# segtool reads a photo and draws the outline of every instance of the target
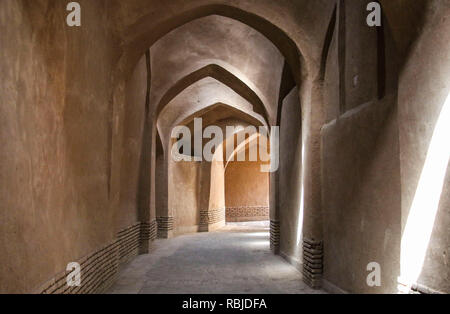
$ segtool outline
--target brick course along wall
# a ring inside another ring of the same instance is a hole
[[[166,217],[160,216],[162,217],[157,217],[157,237],[160,238],[168,238],[173,230],[174,228],[174,217]]]
[[[63,271],[54,276],[53,278],[34,291],[34,293],[43,294],[92,294],[101,293],[108,289],[115,281],[120,265],[128,261],[139,254],[148,253],[149,241],[156,239],[157,231],[157,225],[156,220],[149,223],[142,223],[140,222],[118,232],[116,240],[108,244],[94,252],[76,261],[81,267],[81,285],[72,287],[67,286],[67,277],[71,271]]]
[[[272,252],[276,254],[280,253],[279,252],[280,231],[280,222],[275,220],[271,220],[270,223],[270,247]]]
[[[231,222],[258,221],[269,220],[269,177],[268,173],[261,172],[261,168],[262,162],[242,162],[234,161],[227,164],[225,176],[225,191],[226,221]]]
[[[303,238],[303,280],[311,287],[315,289],[319,289],[322,285],[323,263],[323,245],[322,241],[316,241],[311,239]]]
[[[269,220],[269,206],[241,206],[239,207],[227,207],[226,211],[226,215],[227,221],[233,222],[246,221],[258,221]]]
[[[216,208],[218,209],[205,210],[201,210],[200,213],[200,231],[203,232],[209,231],[209,227],[214,224],[221,222],[225,220],[225,209],[223,208]]]
[[[242,206],[238,207],[226,207],[226,220],[230,222],[256,221],[260,221],[269,220],[269,206]]]

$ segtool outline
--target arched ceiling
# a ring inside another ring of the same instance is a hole
[[[264,36],[249,26],[231,18],[215,15],[211,15],[187,23],[174,30],[156,42],[151,48],[152,89],[150,101],[151,106],[164,105],[172,97],[174,92],[173,87],[178,85],[182,88],[199,78],[207,76],[211,76],[233,87],[237,88],[245,84],[248,88],[241,88],[241,96],[249,100],[254,99],[261,102],[270,117],[275,115],[284,60],[278,49]],[[191,102],[186,98],[187,103]]]
[[[196,112],[176,125],[185,125],[192,126],[195,118],[201,118],[203,127],[214,125],[214,123],[219,123],[225,121],[229,121],[233,119],[240,121],[246,122],[250,125],[254,125],[256,126],[261,125],[261,121],[250,115],[232,106],[225,104],[221,103],[217,103],[200,111]]]
[[[304,81],[313,81],[317,79],[321,62],[324,41],[330,18],[335,7],[335,2],[327,0],[276,0],[243,1],[239,0],[198,0],[192,1],[180,0],[160,1],[138,0],[109,0],[107,8],[110,21],[106,26],[112,31],[116,54],[112,59],[115,69],[111,76],[111,121],[119,121],[119,115],[126,100],[124,92],[127,82],[141,57],[158,41],[173,31],[192,21],[214,15],[230,18],[245,24],[264,35],[281,53],[298,87]],[[120,140],[115,133],[119,124],[115,124],[109,131],[108,136],[111,140],[110,155],[113,170],[120,154]],[[264,90],[260,91],[256,83],[234,71],[230,67],[228,71],[238,78],[254,91],[265,105],[269,102],[263,99]],[[157,128],[155,109],[157,105],[154,100],[149,106],[152,128]],[[220,59],[213,62],[196,64],[194,69],[180,75],[180,79],[211,63],[220,65]],[[159,98],[153,95],[156,89],[156,75],[149,75],[152,80],[149,100]],[[179,81],[174,81],[166,86],[168,90]],[[160,97],[165,94],[161,88]],[[277,117],[271,117],[269,124]],[[114,180],[110,170],[111,183]],[[217,59],[214,55],[212,59]]]
[[[196,130],[201,132],[200,136],[201,138],[205,129],[210,126],[216,126],[221,129],[223,137],[223,144],[224,146],[229,136],[234,136],[244,132],[247,127],[252,126],[256,127],[264,125],[252,116],[238,109],[223,103],[218,103],[201,110],[200,110],[178,122],[176,125],[183,125],[189,128],[191,136],[195,136],[194,118],[202,118],[202,129]],[[245,141],[247,139],[238,137],[232,150],[235,151],[235,148],[239,146],[240,142]],[[227,127],[233,127],[234,131],[231,135],[228,132]],[[210,139],[203,139],[203,145],[210,141]],[[226,151],[224,150],[223,161],[226,161]],[[193,142],[190,147],[194,147]],[[169,140],[167,144],[171,143]]]
[[[160,2],[144,0],[131,0],[127,1],[111,0],[109,8],[114,21],[111,27],[116,31],[121,47],[121,52],[118,56],[118,68],[114,78],[120,81],[120,76],[129,73],[143,53],[159,39],[171,31],[193,20],[215,14],[232,18],[240,21],[259,31],[272,41],[281,51],[294,73],[297,83],[300,82],[301,72],[300,65],[304,66],[303,74],[316,71],[319,64],[322,39],[322,36],[316,36],[326,32],[326,23],[334,7],[334,2],[327,0],[300,0],[296,1],[286,0],[260,0],[256,2],[251,2],[231,0],[199,0],[195,1],[175,0]]]
[[[163,142],[167,143],[171,133],[172,128],[178,125],[189,116],[200,116],[203,110],[215,104],[220,103],[226,104],[239,110],[251,117],[262,125],[268,124],[261,115],[253,111],[253,105],[229,87],[214,79],[208,77],[196,82],[184,90],[169,102],[159,115],[157,122],[157,126]]]
[[[252,82],[245,78],[239,70],[219,60],[210,60],[206,59],[199,62],[207,65],[198,69],[193,66],[187,65],[186,74],[166,91],[157,104],[156,113],[158,117],[160,113],[169,102],[186,88],[199,81],[208,77],[213,78],[231,88],[237,93],[254,105],[254,111],[263,116],[266,121],[269,121],[267,111],[266,109],[268,101],[257,87]],[[155,97],[155,93],[152,93],[153,97]]]
[[[285,12],[300,13],[292,3],[282,1],[276,4],[263,0],[250,8],[231,1],[200,1],[195,3],[187,2],[178,3],[176,12],[166,14],[155,7],[156,15],[139,1],[132,1],[125,11],[132,12],[134,8],[141,7],[142,12],[136,11],[132,15],[118,17],[119,25],[117,29],[121,32],[123,52],[119,59],[118,71],[126,71],[140,52],[149,47],[151,78],[151,86],[149,101],[150,109],[162,140],[167,143],[172,128],[186,118],[204,115],[206,109],[217,103],[229,104],[223,110],[235,110],[230,117],[240,111],[261,125],[275,124],[276,120],[282,76],[287,64],[292,73],[297,84],[299,84],[302,71],[301,65],[305,66],[303,74],[308,73],[308,56],[305,60],[300,42],[306,42],[307,55],[319,56],[321,48],[315,43],[308,41],[307,31],[313,29],[317,35],[318,29],[310,28],[311,24],[323,25],[312,18],[305,20],[305,29],[296,27],[290,22],[303,19],[288,17],[276,17],[277,10],[266,9],[281,6]],[[311,13],[316,12],[318,18],[328,18],[329,6],[324,6],[325,2],[319,0],[314,6],[303,3],[300,7]],[[319,58],[313,57],[313,64],[317,64]],[[325,14],[318,14],[320,6]],[[118,7],[123,7],[121,3],[114,3]],[[287,6],[293,9],[286,11]],[[212,112],[218,112],[215,108]]]
[[[236,142],[235,148],[232,153],[227,155],[224,151],[224,164],[225,172],[230,162],[237,160],[237,156],[240,152],[244,151],[248,157],[250,149],[258,149],[258,158],[257,162],[262,162],[270,165],[270,161],[262,161],[259,157],[259,152],[260,138],[265,135],[260,133],[256,133],[246,138],[240,142]],[[267,148],[266,150],[267,154],[270,154],[270,141],[266,138],[267,144]],[[225,146],[228,139],[223,142]]]

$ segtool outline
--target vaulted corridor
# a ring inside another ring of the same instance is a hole
[[[0,0],[0,293],[45,294],[150,293],[408,293],[450,293],[450,0],[76,0]]]
[[[118,293],[133,294],[137,293],[164,294],[180,293],[199,294],[264,294],[279,293],[288,294],[311,293],[324,293],[310,288],[301,280],[301,273],[280,257],[272,254],[269,247],[269,233],[268,224],[264,222],[248,223],[232,223],[219,230],[209,234],[203,233],[190,234],[167,240],[157,240],[154,244],[151,254],[139,256],[124,267],[120,273],[116,282],[108,292],[114,294]]]

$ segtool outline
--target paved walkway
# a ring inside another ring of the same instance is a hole
[[[323,293],[323,291],[312,290],[302,282],[300,273],[283,259],[271,253],[269,247],[269,232],[268,223],[237,223],[229,224],[219,231],[207,233],[199,233],[184,235],[168,240],[159,239],[155,241],[151,253],[139,256],[123,268],[118,277],[117,281],[109,292],[118,293],[171,294],[175,293],[188,294],[208,294],[212,293],[221,294],[245,294],[284,293],[289,294],[312,293]]]

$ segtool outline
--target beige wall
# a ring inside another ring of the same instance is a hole
[[[0,256],[0,292],[7,293],[29,292],[65,268],[67,264],[98,249],[112,240],[116,232],[113,219],[114,211],[109,206],[109,164],[110,122],[109,109],[114,53],[114,43],[110,33],[103,1],[84,1],[84,29],[78,31],[65,27],[66,13],[66,3],[59,1],[0,1],[0,28],[2,29],[0,59],[1,78],[0,91],[0,140],[2,144],[0,168]]]
[[[345,108],[345,114],[339,114],[339,86],[335,84],[339,71],[337,67],[339,51],[336,41],[339,35],[335,31],[327,63],[325,82],[325,102],[328,114],[327,123],[322,130],[322,201],[324,224],[324,276],[326,280],[348,292],[397,292],[397,276],[420,259],[418,284],[439,291],[449,291],[448,242],[448,166],[438,170],[442,176],[446,172],[436,208],[432,201],[435,192],[431,189],[425,197],[428,203],[421,206],[419,210],[426,217],[435,214],[433,227],[427,226],[425,218],[413,231],[415,237],[425,238],[427,231],[431,233],[422,264],[423,253],[417,242],[409,242],[409,248],[413,255],[407,255],[404,247],[405,231],[413,202],[418,194],[418,187],[437,121],[449,92],[449,22],[443,18],[450,10],[448,3],[441,1],[419,1],[405,8],[400,1],[382,1],[385,9],[384,46],[379,40],[374,42],[374,36],[362,36],[357,28],[346,27],[346,40],[353,42],[358,38],[361,49],[385,49],[385,73],[379,73],[386,86],[386,93],[381,101],[376,99],[373,88],[346,81],[347,90],[352,85],[352,95],[341,108]],[[366,67],[374,68],[383,64],[372,64],[371,52],[360,52],[353,55],[357,62],[346,60],[345,75],[373,75]],[[369,262],[378,262],[381,266],[382,286],[371,288],[364,283],[368,273],[365,268]],[[361,16],[348,6],[346,13],[346,22],[349,26]],[[363,59],[366,66],[359,65],[359,57]],[[348,56],[348,49],[353,49],[351,44],[346,47]],[[437,182],[428,182],[429,188]],[[334,121],[332,115],[340,116]]]
[[[225,203],[227,210],[227,221],[262,220],[269,220],[268,214],[260,214],[266,212],[265,207],[268,211],[269,201],[269,173],[260,171],[263,162],[244,162],[232,161],[228,163],[225,173]]]
[[[199,163],[195,162],[171,162],[169,166],[169,207],[172,211],[175,219],[175,233],[196,232],[200,223],[199,199],[200,193],[199,189],[201,180],[200,173],[201,169]]]
[[[215,161],[210,163],[205,161],[201,162],[191,162],[183,161],[179,162],[169,161],[168,204],[171,214],[175,218],[174,234],[180,234],[200,231],[201,218],[200,218],[201,212],[223,211],[225,208],[224,171],[223,162],[219,162]],[[218,225],[223,224],[223,221],[214,221]]]
[[[302,201],[302,137],[301,106],[300,106],[298,89],[294,88],[284,99],[281,114],[280,145],[280,157],[283,161],[279,170],[279,196],[278,194],[280,212],[278,217],[280,222],[280,252],[297,263],[301,263],[302,234],[303,226],[304,203]]]
[[[149,195],[149,191],[140,191],[140,186],[143,182],[142,175],[150,173],[145,171],[143,161],[145,160],[141,154],[150,153],[144,150],[143,132],[144,132],[145,105],[147,89],[147,69],[145,55],[139,61],[133,74],[127,85],[127,101],[124,110],[124,120],[123,137],[124,151],[122,156],[121,179],[123,183],[121,186],[119,211],[117,212],[116,219],[117,229],[119,230],[128,226],[139,220],[140,216],[140,208],[145,206],[139,203],[139,197],[144,197],[147,202],[150,200],[142,194]],[[149,189],[148,184],[145,188]],[[149,203],[145,205],[149,206]]]
[[[324,279],[346,291],[372,293],[397,291],[397,278],[399,271],[400,219],[400,172],[396,93],[394,88],[396,72],[395,57],[392,53],[393,42],[388,31],[384,34],[386,45],[386,65],[377,63],[383,61],[372,54],[379,48],[384,49],[376,34],[382,29],[371,28],[350,27],[364,23],[363,17],[359,12],[360,7],[346,2],[345,11],[346,28],[340,28],[344,20],[338,18],[328,57],[325,78],[325,101],[329,113],[334,112],[335,118],[330,113],[321,133],[322,175],[322,195],[324,246]],[[382,270],[382,287],[370,287],[366,284],[367,266],[371,262],[378,262]],[[383,95],[377,95],[377,84],[379,80],[385,81],[387,93]],[[386,66],[386,76],[379,78],[380,73],[372,70]],[[335,85],[336,73],[341,73],[341,85]],[[338,44],[339,39],[346,42],[345,53]],[[345,90],[341,87],[343,78],[345,82]],[[346,59],[337,60],[344,55]],[[343,69],[336,68],[340,64]]]
[[[411,23],[423,23],[423,32],[414,38],[414,28],[400,33],[398,40],[402,42],[413,36],[413,41],[408,48],[400,52],[406,56],[399,80],[398,111],[401,171],[402,219],[402,241],[406,241],[414,257],[406,259],[401,271],[412,267],[408,260],[415,259],[420,267],[417,280],[419,284],[446,293],[450,293],[450,259],[449,255],[450,239],[450,169],[448,165],[448,126],[450,122],[449,115],[444,116],[449,104],[444,109],[444,104],[450,94],[450,21],[448,17],[450,10],[449,1],[427,1],[425,10],[420,3],[412,7],[416,12],[407,11],[403,13],[400,20],[389,20],[397,30],[411,24],[409,13],[414,18]],[[416,236],[429,238],[425,251],[412,239]],[[407,226],[418,217],[420,223],[412,225],[416,230],[405,235]],[[405,257],[410,256],[406,247],[400,252]],[[412,204],[421,204],[421,198],[426,201],[420,207]],[[412,208],[418,209],[417,214],[413,213]],[[445,157],[447,161],[438,162]],[[431,218],[430,224],[426,218]]]
[[[220,209],[225,208],[225,171],[224,166],[222,161],[212,161],[211,164],[211,178],[210,189],[209,210]],[[218,152],[215,155],[224,153]]]
[[[234,161],[228,163],[225,174],[226,207],[254,206],[268,206],[269,193],[268,192],[268,172],[260,172],[261,162],[251,162],[247,161],[243,162]]]

